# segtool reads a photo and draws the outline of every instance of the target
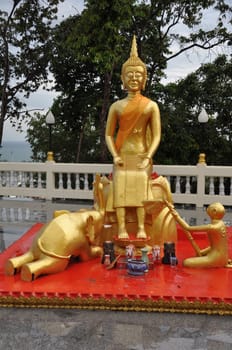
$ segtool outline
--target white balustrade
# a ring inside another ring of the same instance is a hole
[[[69,199],[82,200],[93,200],[92,182],[97,173],[105,175],[112,173],[112,164],[85,164],[48,162],[44,163],[26,163],[0,162],[0,197],[9,198],[13,196],[17,198],[36,198],[42,200]],[[161,165],[154,165],[153,171],[168,178],[171,188],[174,202],[180,204],[190,204],[195,206],[201,208],[215,201],[219,201],[226,206],[232,206],[232,167],[216,166],[208,166],[205,164],[198,164],[195,166]]]
[[[191,193],[191,192],[190,177],[191,176],[187,176],[186,179],[186,192],[184,193],[189,194]]]

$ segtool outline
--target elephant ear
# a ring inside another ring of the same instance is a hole
[[[87,218],[86,223],[86,236],[89,240],[91,244],[94,241],[95,237],[94,223],[94,219],[91,215]]]

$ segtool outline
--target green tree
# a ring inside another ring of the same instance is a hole
[[[98,74],[94,65],[88,61],[84,62],[78,60],[76,56],[76,52],[73,47],[73,42],[71,46],[67,41],[72,40],[71,34],[73,30],[73,26],[80,20],[80,16],[76,16],[69,18],[58,26],[54,34],[54,56],[52,68],[55,77],[56,89],[62,93],[53,106],[56,118],[56,122],[60,122],[64,127],[66,134],[70,132],[70,137],[73,141],[69,154],[70,160],[78,162],[83,161],[87,162],[91,160],[95,157],[95,161],[99,161],[99,135],[100,131],[98,118],[102,100],[100,99],[103,88],[101,79],[98,79]],[[93,156],[90,154],[94,150]]]
[[[165,87],[160,86],[160,92],[159,96],[162,97],[162,109],[163,135],[161,145],[157,154],[157,161],[162,163],[177,164],[196,164],[199,153],[203,151],[207,156],[207,163],[214,165],[232,165],[231,152],[232,154],[232,104],[231,95],[232,73],[232,59],[227,58],[224,54],[216,58],[214,62],[202,65],[197,71],[190,74],[185,78],[176,83],[169,84]],[[198,117],[201,107],[205,108],[209,116],[209,121],[205,124],[200,125],[198,121]]]
[[[46,161],[47,157],[47,152],[50,151],[49,146],[49,129],[46,123],[46,115],[38,112],[34,114],[30,121],[27,132],[27,141],[31,144],[32,154],[32,160],[36,162],[42,162]],[[62,162],[75,162],[73,155],[70,151],[75,145],[73,142],[73,138],[71,138],[71,133],[67,133],[66,127],[56,118],[56,123],[52,127],[52,151],[54,151],[55,161]],[[52,111],[54,115],[54,108]]]
[[[231,87],[232,79],[232,60],[222,55],[213,62],[201,66],[197,71],[190,74],[185,78],[175,83],[170,83],[165,86],[160,83],[156,85],[156,98],[159,102],[162,119],[162,138],[160,146],[154,160],[155,164],[196,164],[200,152],[204,151],[207,156],[207,163],[213,165],[232,165],[231,157],[232,149],[231,135],[232,131],[231,125],[232,115]],[[56,116],[56,124],[53,137],[54,141],[54,148],[57,161],[72,162],[93,162],[100,161],[99,148],[100,137],[98,133],[97,124],[93,124],[92,109],[87,112],[85,128],[83,128],[82,120],[73,115],[73,102],[70,106],[70,100],[61,96],[54,104],[53,112]],[[48,144],[48,131],[45,122],[45,116],[40,117],[31,123],[28,132],[28,139],[31,144],[35,160],[45,160]],[[198,123],[198,115],[203,105],[209,114],[209,121],[204,127]],[[73,123],[66,119],[66,115],[63,110],[71,116]],[[79,156],[75,155],[77,148]],[[86,150],[80,152],[80,148]],[[42,157],[40,151],[43,150]],[[73,124],[75,120],[77,125]]]
[[[52,67],[57,83],[57,88],[66,97],[68,93],[71,102],[80,97],[92,110],[93,119],[98,119],[101,151],[100,156],[100,161],[106,161],[107,155],[104,136],[105,124],[109,106],[113,99],[121,96],[120,87],[120,71],[121,65],[128,57],[132,32],[137,35],[138,48],[140,56],[147,63],[149,76],[146,94],[153,98],[155,85],[164,74],[167,61],[196,46],[203,49],[209,49],[222,43],[229,43],[230,35],[223,23],[231,9],[226,1],[148,1],[117,0],[113,2],[105,0],[99,3],[93,0],[87,0],[85,9],[81,15],[69,19],[57,27],[55,39],[55,52]],[[205,31],[198,29],[206,10],[212,8],[219,13],[218,24],[216,22],[213,30]],[[190,30],[186,36],[180,35],[175,28],[180,24]],[[174,40],[179,46],[175,52],[172,44]],[[80,109],[76,114],[84,118],[84,114]]]
[[[68,126],[66,130],[71,130],[76,140],[71,151],[75,156],[76,160],[80,159],[77,149],[82,150],[82,155],[86,153],[83,144],[86,136],[81,125],[88,125],[91,116],[92,125],[96,128],[97,135],[96,142],[93,146],[96,156],[96,161],[107,161],[107,154],[104,137],[107,114],[110,103],[123,95],[120,84],[120,71],[122,63],[128,58],[132,36],[134,32],[137,37],[139,55],[148,66],[148,81],[146,95],[161,102],[161,109],[164,110],[161,99],[156,92],[159,81],[164,76],[167,62],[173,58],[194,47],[208,50],[222,43],[229,44],[231,40],[231,34],[227,29],[228,17],[231,12],[231,8],[228,1],[219,0],[171,1],[156,1],[114,0],[116,1],[103,0],[99,2],[88,0],[85,8],[81,15],[70,17],[55,28],[53,46],[54,50],[51,69],[56,81],[56,90],[61,93],[58,103],[63,122]],[[218,13],[218,21],[214,23],[213,29],[204,31],[200,26],[205,16],[207,16],[206,11],[212,9]],[[180,31],[187,34],[185,36],[180,34],[178,30],[179,26],[184,29]],[[100,156],[97,151],[100,143]]]
[[[95,150],[98,149],[99,141],[98,131],[90,115],[85,118],[85,125],[77,118],[75,118],[75,112],[72,108],[69,110],[70,105],[69,100],[66,100],[58,98],[55,102],[52,109],[56,121],[52,128],[52,150],[54,154],[55,161],[60,162],[96,162],[99,157]],[[30,120],[27,131],[27,141],[31,144],[32,154],[32,160],[38,162],[46,160],[49,149],[49,130],[45,120],[47,115],[39,113],[35,113],[33,117]],[[66,110],[75,123],[71,124],[67,122],[67,119],[64,119],[63,110]],[[81,145],[85,152],[82,152]]]
[[[48,80],[48,66],[51,50],[51,41],[52,22],[56,17],[58,3],[64,0],[47,0],[46,2],[37,0],[12,0],[10,5],[9,13],[0,10],[0,91],[1,95],[0,124],[0,146],[2,141],[4,122],[8,117],[11,121],[13,126],[21,127],[21,119],[28,114],[22,110],[26,108],[25,98],[29,97],[30,93],[36,91],[43,82],[45,85]]]
[[[94,1],[88,1],[87,6],[81,15],[70,18],[58,27],[55,34],[54,55],[51,68],[57,83],[57,89],[62,92],[63,96],[68,96],[70,100],[76,107],[77,103],[79,108],[76,112],[75,118],[80,118],[85,125],[86,110],[86,105],[91,110],[92,116],[98,125],[101,149],[100,156],[101,161],[107,161],[107,153],[105,145],[105,138],[104,134],[106,117],[110,102],[119,91],[120,81],[120,62],[122,51],[122,47],[125,46],[125,38],[119,34],[120,28],[129,27],[127,23],[131,23],[131,10],[129,5],[131,1],[118,0],[113,2],[105,1],[98,2]],[[68,115],[69,123],[76,124]],[[78,99],[82,100],[82,104],[74,102]]]

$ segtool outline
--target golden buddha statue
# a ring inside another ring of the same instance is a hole
[[[138,227],[137,238],[147,239],[144,225],[145,219],[145,213],[144,202],[154,199],[153,197],[149,181],[152,171],[152,158],[156,151],[159,145],[161,137],[161,126],[159,109],[157,104],[144,96],[140,93],[145,87],[147,76],[147,71],[145,65],[138,56],[136,39],[134,35],[129,59],[122,66],[121,78],[124,86],[128,93],[124,99],[116,101],[111,106],[108,115],[105,135],[107,146],[113,157],[114,168],[113,171],[113,207],[115,208],[118,226],[118,239],[128,239],[129,237],[126,227],[126,209],[130,207],[136,208],[136,212]],[[115,136],[117,130],[117,135]]]

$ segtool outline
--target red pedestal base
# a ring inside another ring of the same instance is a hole
[[[232,314],[232,269],[226,268],[196,269],[184,268],[182,264],[183,259],[195,255],[193,249],[181,230],[178,228],[178,241],[176,245],[176,255],[179,262],[175,268],[168,265],[157,264],[142,276],[130,276],[125,268],[108,270],[100,263],[100,258],[87,262],[72,262],[64,272],[52,275],[43,276],[32,282],[25,282],[20,280],[20,274],[10,277],[4,275],[4,266],[8,258],[22,254],[29,248],[34,236],[43,224],[36,224],[22,237],[0,255],[0,307],[40,307],[79,308],[146,311],[223,314]],[[194,233],[194,237],[201,248],[208,245],[205,233]],[[232,255],[232,229],[228,228],[228,232],[230,251],[230,258]]]

